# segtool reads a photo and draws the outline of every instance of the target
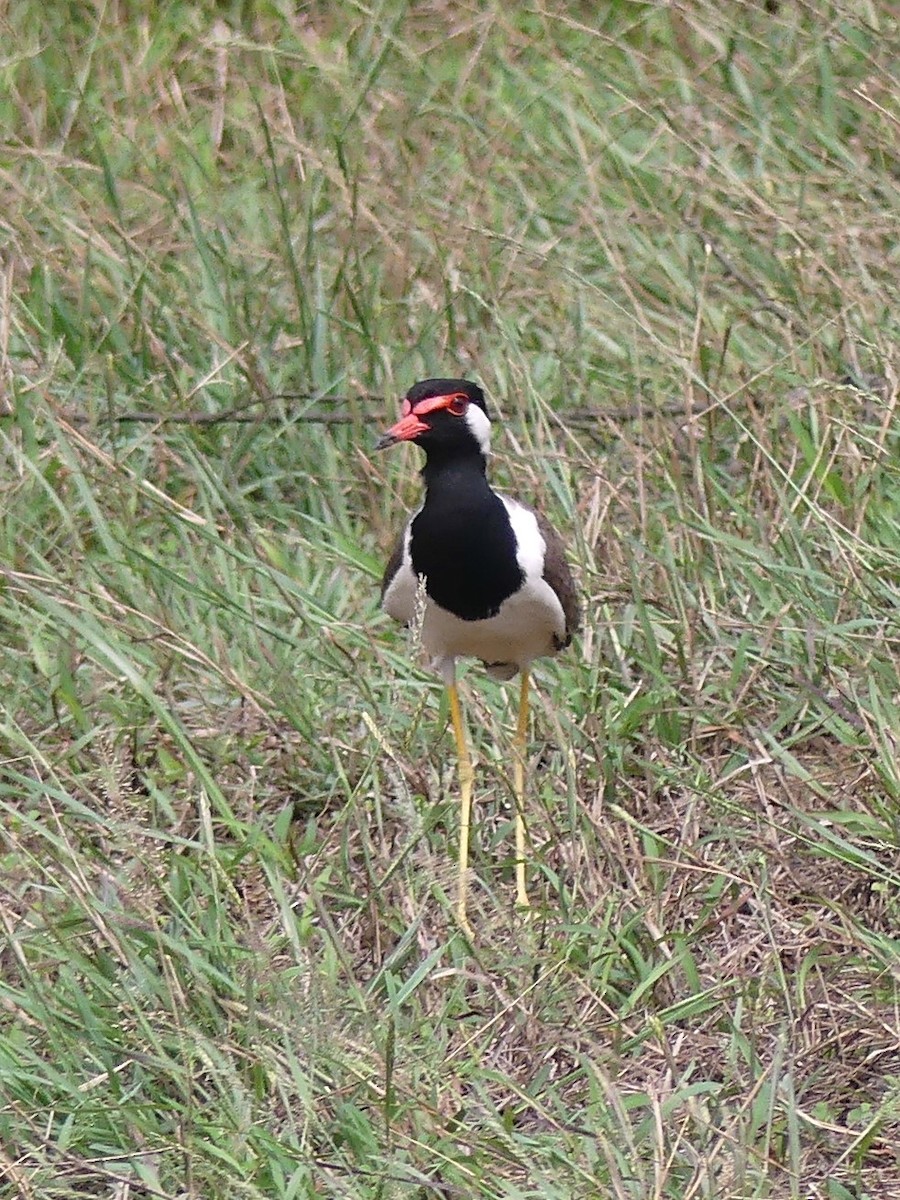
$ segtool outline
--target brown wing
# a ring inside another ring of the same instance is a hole
[[[543,577],[555,593],[560,602],[565,616],[566,630],[565,638],[559,648],[567,647],[580,626],[581,612],[575,583],[566,559],[564,542],[550,522],[540,513],[535,513],[540,532],[545,542],[545,551]]]

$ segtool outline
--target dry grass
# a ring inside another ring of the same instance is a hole
[[[73,14],[24,2],[2,10],[0,344],[2,715],[0,950],[0,1178],[9,1196],[487,1197],[865,1200],[898,1196],[897,613],[896,14],[872,4],[542,7],[193,5],[149,13],[121,1]],[[477,944],[462,940],[452,921],[456,792],[439,689],[374,608],[380,562],[418,488],[411,460],[368,455],[399,394],[420,375],[475,373],[501,416],[494,479],[542,505],[569,534],[588,617],[579,645],[541,675],[530,764],[533,920],[513,914],[508,698],[473,671],[464,686],[478,761],[478,825],[472,857]],[[238,413],[259,421],[165,424],[164,417]]]

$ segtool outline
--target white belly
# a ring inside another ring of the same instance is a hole
[[[554,634],[561,640],[564,636],[564,619],[558,599],[546,583],[528,581],[521,590],[505,601],[496,616],[478,621],[464,621],[431,603],[427,606],[422,631],[423,646],[437,658],[463,656],[476,657],[486,662],[515,664],[520,669],[536,658],[555,653]]]
[[[537,658],[554,654],[565,637],[565,618],[558,597],[543,579],[526,578],[522,588],[504,602],[496,615],[483,620],[465,621],[440,607],[426,597],[421,627],[421,644],[434,661],[434,665],[446,678],[456,657],[475,657],[488,664],[502,664],[508,669],[495,671],[498,678],[509,678]],[[385,594],[384,607],[393,618],[407,624],[415,623],[417,580],[411,568],[403,563]]]

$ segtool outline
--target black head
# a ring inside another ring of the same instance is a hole
[[[376,448],[383,448],[401,441],[413,441],[430,454],[449,456],[478,454],[484,457],[489,453],[490,427],[484,395],[478,384],[462,379],[435,378],[418,382],[409,389],[403,402],[401,419],[379,439]]]

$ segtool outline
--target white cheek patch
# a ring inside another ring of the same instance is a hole
[[[465,419],[482,452],[486,457],[490,455],[490,442],[491,424],[486,415],[477,404],[470,403],[466,410]]]

